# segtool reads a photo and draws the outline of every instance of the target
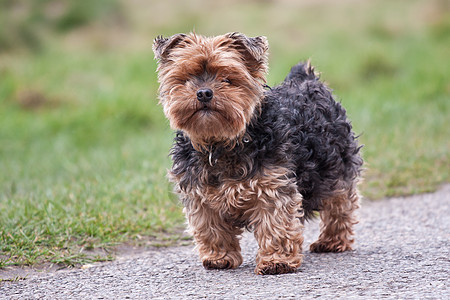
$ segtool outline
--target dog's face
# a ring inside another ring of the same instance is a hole
[[[238,138],[243,134],[255,111],[259,108],[263,95],[263,86],[267,69],[268,44],[265,37],[250,38],[238,33],[230,33],[220,36],[208,38],[194,34],[187,35],[178,34],[168,38],[159,37],[154,41],[153,50],[159,63],[158,70],[160,102],[163,106],[165,115],[169,120],[172,128],[181,130],[187,134],[195,145],[201,147],[213,142],[221,142]]]

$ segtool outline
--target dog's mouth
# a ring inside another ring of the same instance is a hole
[[[208,115],[216,111],[209,105],[207,104],[203,104],[195,110],[193,114],[194,115],[199,114],[204,115]]]
[[[188,118],[189,122],[193,122],[196,121],[201,120],[205,121],[209,119],[214,112],[214,111],[210,106],[206,105],[202,105],[202,106],[197,108],[191,112],[190,116]]]

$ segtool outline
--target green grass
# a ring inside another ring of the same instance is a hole
[[[170,164],[168,153],[173,135],[156,100],[157,86],[151,41],[157,35],[194,30],[209,35],[239,30],[250,35],[265,34],[271,46],[269,85],[274,85],[282,80],[291,66],[300,60],[311,59],[347,110],[361,141],[367,170],[361,187],[363,195],[370,199],[430,191],[449,180],[450,150],[450,62],[447,57],[450,46],[450,10],[445,1],[386,1],[350,1],[343,4],[327,1],[318,4],[308,1],[299,4],[295,1],[230,3],[194,1],[188,6],[173,5],[172,1],[147,2],[135,7],[123,1],[119,25],[94,22],[63,35],[51,35],[37,53],[22,48],[0,54],[0,267],[51,262],[64,265],[73,265],[114,258],[98,250],[109,250],[120,243],[147,244],[162,234],[175,234],[183,222],[181,207],[165,176]],[[207,8],[210,14],[200,13]]]
[[[139,236],[150,236],[162,230],[168,230],[183,221],[177,200],[172,194],[165,176],[169,163],[168,152],[173,134],[168,128],[163,117],[152,103],[156,86],[153,58],[149,56],[138,55],[120,63],[113,57],[104,57],[92,67],[90,57],[69,57],[61,53],[50,53],[39,57],[22,60],[10,65],[5,79],[4,90],[10,90],[2,104],[8,111],[2,117],[0,157],[0,180],[1,260],[3,265],[13,263],[28,264],[48,258],[53,262],[75,263],[86,257],[82,250],[110,246],[122,241],[139,240]],[[42,99],[40,107],[32,108],[18,104],[16,98],[25,97],[32,92],[14,91],[22,88],[21,80],[26,90],[38,93]],[[126,79],[127,85],[114,85]],[[59,60],[58,65],[52,62],[56,56]],[[49,76],[40,77],[44,70]],[[148,66],[154,69],[147,73]]]

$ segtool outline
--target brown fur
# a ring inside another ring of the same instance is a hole
[[[210,38],[192,35],[177,35],[168,40],[155,42],[154,48],[156,55],[160,62],[158,69],[160,85],[160,101],[169,120],[172,128],[180,129],[187,133],[196,148],[200,150],[213,142],[234,141],[244,133],[255,112],[259,108],[263,93],[263,85],[267,68],[267,41],[262,37],[257,41],[260,45],[251,47],[251,43],[243,35],[231,34]],[[209,87],[215,91],[213,101],[207,104],[203,104],[196,99],[196,91],[203,87]],[[204,72],[208,74],[215,74],[215,76],[200,78],[196,81],[192,79],[192,75]],[[209,111],[199,110],[203,105],[208,105]],[[233,82],[239,82],[239,88],[233,86]]]
[[[320,212],[321,224],[321,232],[317,241],[310,245],[310,250],[313,252],[341,252],[349,250],[352,250],[352,245],[354,241],[352,237],[354,233],[352,227],[358,223],[354,215],[354,211],[359,207],[359,196],[355,188],[353,188],[349,191],[343,191],[334,197],[323,202],[323,205]]]
[[[242,232],[241,225],[244,224],[253,229],[259,248],[256,260],[257,264],[255,271],[258,274],[272,274],[274,269],[286,272],[295,270],[302,263],[302,236],[303,226],[300,221],[301,215],[301,196],[298,192],[294,180],[287,177],[289,170],[278,169],[280,170],[267,170],[266,175],[243,182],[226,182],[217,188],[193,189],[187,195],[180,191],[182,198],[187,197],[198,201],[190,201],[191,205],[184,208],[187,216],[190,228],[199,249],[201,259],[206,267],[213,265],[219,268],[237,268],[242,262],[238,238]],[[171,178],[176,182],[176,178]]]

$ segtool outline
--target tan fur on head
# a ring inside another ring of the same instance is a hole
[[[240,138],[259,107],[263,98],[263,86],[268,67],[268,45],[266,37],[249,38],[239,33],[230,33],[215,37],[205,37],[192,33],[188,35],[177,34],[169,38],[158,37],[153,43],[153,50],[158,61],[158,76],[160,84],[160,101],[172,128],[181,130],[187,134],[195,147],[202,148],[209,144],[216,142],[230,142]],[[209,89],[214,93],[211,101],[207,103],[198,102],[196,94],[201,89]]]

